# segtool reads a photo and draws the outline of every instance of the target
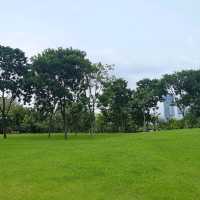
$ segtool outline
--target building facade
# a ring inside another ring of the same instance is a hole
[[[166,120],[169,120],[176,117],[175,114],[175,112],[174,99],[172,95],[168,95],[164,97],[164,104],[163,102],[164,108],[164,116]]]

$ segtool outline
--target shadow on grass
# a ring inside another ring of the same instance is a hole
[[[62,140],[63,141],[74,141],[79,140],[77,141],[84,140],[82,141],[87,140],[85,141],[92,140],[102,140],[115,137],[118,137],[125,134],[120,133],[110,134],[111,133],[105,134],[96,134],[92,135],[84,133],[74,134],[69,134],[67,139],[64,138],[64,134],[62,133],[54,133],[49,137],[48,138],[48,134],[44,133],[43,134],[31,133],[33,134],[29,133],[27,134],[8,134],[7,137],[8,135],[7,139],[3,139],[3,137],[4,136],[0,135],[0,140],[6,140],[4,141],[11,140],[24,140],[22,141],[29,140],[46,141]]]

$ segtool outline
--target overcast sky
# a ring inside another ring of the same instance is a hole
[[[11,0],[0,0],[0,44],[20,48],[26,52],[28,57],[40,52],[43,48],[69,47],[78,48],[87,52],[89,58],[94,62],[101,62],[107,64],[115,64],[115,73],[118,77],[122,77],[129,81],[129,86],[133,88],[135,86],[135,82],[142,78],[149,78],[158,77],[162,74],[185,69],[198,68],[200,65],[200,0],[95,0]]]

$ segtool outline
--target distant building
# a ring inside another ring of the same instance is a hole
[[[164,97],[164,105],[163,103],[164,107],[164,116],[166,120],[171,120],[169,119],[175,118],[175,106],[173,105],[174,99],[172,95],[168,95]]]

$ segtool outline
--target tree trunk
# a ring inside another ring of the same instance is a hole
[[[2,131],[3,131],[3,138],[6,139],[7,137],[7,135],[4,127]]]
[[[49,122],[48,133],[48,138],[52,137],[51,136],[51,120],[49,118]]]
[[[90,118],[89,116],[90,120],[90,132],[89,130],[90,135],[93,135],[93,129],[92,118],[92,114],[90,110]]]
[[[92,111],[91,120],[91,130],[92,136],[95,132],[95,115],[94,111]]]
[[[94,135],[96,128],[96,122],[95,109],[95,101],[93,98],[92,107],[92,132]]]
[[[155,111],[154,113],[153,126],[153,131],[155,132],[157,129],[157,119]]]
[[[147,131],[146,126],[146,119],[145,112],[143,112],[143,131],[146,132]]]
[[[153,126],[153,130],[155,133],[156,129],[156,120],[154,120]]]
[[[66,140],[68,138],[67,133],[66,120],[64,120],[64,134]]]
[[[185,110],[183,110],[182,113],[183,118],[184,122],[184,128],[188,128],[188,126],[187,122],[185,118]]]
[[[93,135],[95,128],[95,100],[92,94],[92,89],[90,85],[89,86],[89,100],[88,105],[90,117],[89,116],[90,120],[90,135]],[[88,80],[87,80],[88,82],[90,81]]]
[[[64,133],[64,138],[67,139],[68,138],[67,133],[67,129],[66,116],[66,106],[64,103],[63,112],[63,119]]]
[[[6,124],[6,118],[5,120],[6,116],[5,118],[6,106],[5,108],[6,104],[4,95],[4,91],[3,93],[2,100],[3,100],[3,104],[2,107],[3,105],[2,112],[2,128],[3,138],[6,139],[7,138],[6,129],[5,122]]]
[[[49,127],[48,132],[48,138],[52,137],[51,136],[51,132]]]
[[[94,131],[94,130],[95,124],[94,126],[95,122],[95,115],[93,111],[90,106],[89,104],[89,113],[90,127],[90,135],[93,135]]]
[[[5,120],[6,122],[5,118],[5,114],[3,112],[2,117],[2,130],[3,138],[6,139],[7,137],[6,131]]]
[[[52,137],[51,136],[51,128],[49,123],[48,134],[48,138]]]
[[[49,139],[51,137],[52,127],[52,114],[49,118],[49,122],[48,135]]]

